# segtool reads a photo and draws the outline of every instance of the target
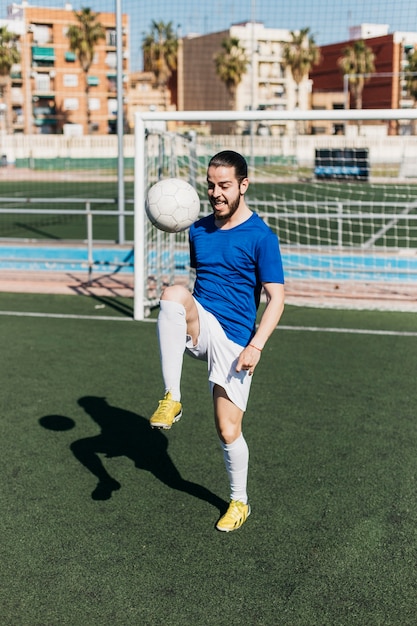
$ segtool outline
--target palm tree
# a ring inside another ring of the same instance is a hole
[[[299,87],[302,82],[309,74],[312,67],[320,62],[321,56],[320,49],[315,42],[314,36],[310,34],[310,29],[307,27],[297,31],[290,31],[291,40],[283,45],[283,56],[284,66],[290,68],[293,79],[296,84],[296,101],[295,108],[299,108]]]
[[[6,132],[10,133],[12,128],[11,123],[10,83],[10,75],[13,65],[20,62],[20,54],[17,48],[16,40],[16,36],[12,33],[4,25],[0,29],[0,90],[6,113]]]
[[[405,69],[406,75],[406,86],[408,94],[413,98],[414,102],[414,107],[417,107],[417,49],[414,49],[408,56],[407,65]],[[413,133],[417,135],[417,121],[414,121],[413,128]]]
[[[236,99],[237,89],[245,74],[249,63],[249,60],[245,49],[241,44],[238,38],[234,37],[228,37],[221,42],[222,49],[214,58],[216,74],[225,85],[230,98],[230,108],[235,111],[236,105]]]
[[[356,40],[353,44],[346,47],[342,50],[342,55],[337,62],[340,69],[347,78],[350,91],[354,101],[356,109],[362,109],[362,96],[365,84],[369,81],[371,75],[375,70],[375,56],[371,48],[367,46],[363,40]]]
[[[153,21],[151,27],[150,33],[144,36],[142,47],[144,58],[144,71],[151,71],[154,75],[156,85],[166,97],[167,92],[167,86],[173,72],[177,67],[178,39],[175,33],[171,22],[166,23]]]
[[[91,115],[89,103],[89,87],[88,74],[94,58],[95,48],[98,41],[105,38],[105,28],[98,20],[98,13],[96,13],[89,8],[83,8],[79,11],[74,11],[78,24],[73,24],[68,27],[67,36],[69,41],[70,50],[76,54],[84,74],[85,84],[87,132],[90,133],[91,127]]]

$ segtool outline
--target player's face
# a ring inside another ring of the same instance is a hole
[[[216,167],[210,166],[207,174],[208,192],[208,197],[214,213],[216,220],[226,220],[232,217],[238,209],[243,198],[243,195],[247,185],[243,182],[239,184],[235,174],[235,167],[224,167],[222,166]]]

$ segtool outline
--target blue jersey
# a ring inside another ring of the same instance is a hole
[[[256,317],[263,282],[284,283],[283,271],[278,238],[255,212],[248,220],[230,229],[221,229],[216,227],[213,214],[203,218],[191,226],[189,233],[191,267],[196,269],[196,279],[193,295],[203,307],[218,319],[228,338],[242,346],[246,346],[255,332]]]

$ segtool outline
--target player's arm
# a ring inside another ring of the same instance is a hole
[[[262,350],[270,336],[278,324],[284,309],[284,285],[279,283],[264,283],[263,286],[266,297],[266,306],[261,318],[259,325],[255,334],[251,341],[251,343]]]
[[[240,354],[236,368],[237,372],[243,370],[248,370],[251,376],[261,356],[261,352],[270,336],[278,324],[284,309],[284,285],[279,283],[264,283],[263,285],[266,298],[266,305],[256,332],[249,344]]]

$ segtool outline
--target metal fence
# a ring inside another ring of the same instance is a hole
[[[120,211],[112,208],[102,209],[93,207],[98,204],[112,206],[117,205],[117,199],[73,198],[6,198],[2,197],[0,203],[9,207],[0,206],[0,216],[8,216],[14,219],[18,216],[27,216],[29,225],[32,219],[42,217],[58,219],[61,223],[62,236],[58,241],[50,238],[0,237],[0,268],[6,269],[51,270],[76,269],[87,272],[90,281],[94,271],[133,271],[133,242],[125,242],[125,246],[120,246],[116,240],[100,239],[94,236],[94,221],[100,218],[128,219],[133,220],[133,210]],[[65,239],[65,219],[70,216],[77,216],[83,218],[83,233],[75,239]],[[82,208],[56,208],[56,206],[69,205],[82,205]],[[40,208],[33,205],[53,205],[53,208]],[[133,204],[133,200],[126,200],[126,204]]]

